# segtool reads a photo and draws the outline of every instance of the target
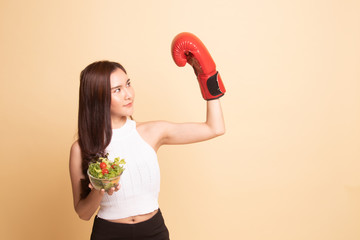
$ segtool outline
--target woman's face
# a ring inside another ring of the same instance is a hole
[[[124,117],[128,117],[132,115],[134,110],[133,104],[134,100],[134,90],[131,85],[128,77],[121,69],[117,68],[110,76],[111,94],[111,105],[110,109],[112,121],[114,123],[120,121],[118,120],[123,120]]]

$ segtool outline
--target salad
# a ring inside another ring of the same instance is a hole
[[[118,157],[113,160],[115,161],[110,161],[108,158],[108,154],[106,154],[105,157],[99,157],[96,162],[90,163],[88,170],[89,179],[94,188],[98,190],[103,189],[108,190],[113,187],[115,187],[119,184],[120,177],[124,170],[124,165],[126,164],[125,160]]]
[[[90,163],[88,170],[89,175],[90,175],[95,178],[102,179],[110,179],[118,176],[121,175],[124,170],[124,166],[126,163],[124,159],[120,159],[120,157],[115,158],[113,162],[108,159],[108,154],[106,154],[105,157],[99,157],[97,161],[95,162]]]

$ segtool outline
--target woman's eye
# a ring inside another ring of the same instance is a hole
[[[128,83],[127,81],[127,86],[131,86],[130,80]]]
[[[120,92],[120,88],[118,88],[114,90],[114,93],[116,93]]]

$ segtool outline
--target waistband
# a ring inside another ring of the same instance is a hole
[[[96,215],[94,221],[97,222],[109,225],[118,226],[122,226],[120,225],[127,226],[139,226],[149,224],[153,224],[151,223],[156,222],[163,221],[163,217],[160,208],[159,208],[157,213],[149,219],[144,221],[132,224],[133,223],[122,223],[112,222],[108,220],[101,218]]]
[[[107,240],[112,239],[127,240],[131,239],[144,240],[169,240],[169,232],[166,226],[160,210],[151,218],[145,221],[133,224],[119,223],[115,223],[95,216],[91,237],[91,240]]]

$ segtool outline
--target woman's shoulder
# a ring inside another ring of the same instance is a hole
[[[77,139],[71,146],[70,151],[71,155],[76,154],[76,155],[81,154],[81,149],[80,147],[79,142]]]
[[[73,142],[71,146],[71,149],[80,149],[79,141],[77,140]]]
[[[165,127],[168,122],[159,120],[157,120],[155,121],[137,122],[136,121],[136,126],[137,130],[152,131],[159,131],[163,128]]]

